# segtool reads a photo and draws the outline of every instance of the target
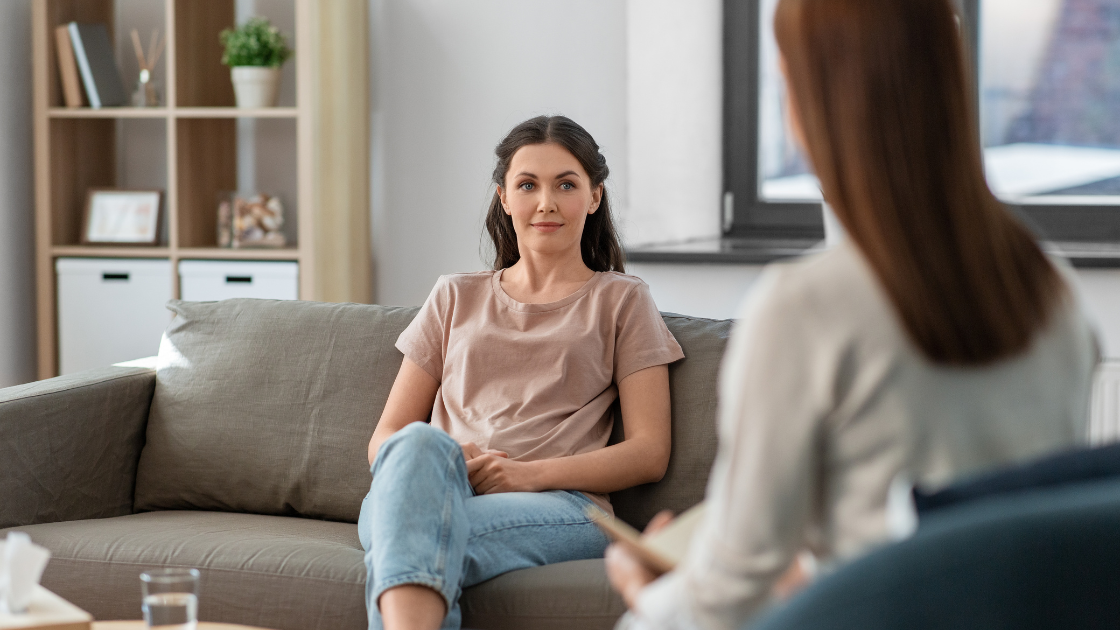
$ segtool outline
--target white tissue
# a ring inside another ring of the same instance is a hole
[[[6,541],[0,541],[0,612],[17,614],[26,612],[36,586],[37,586],[51,554],[46,548],[33,544],[27,534],[20,532],[9,532]]]

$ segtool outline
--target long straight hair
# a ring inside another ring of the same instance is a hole
[[[807,150],[827,200],[882,284],[910,338],[927,358],[938,364],[983,365],[1024,352],[1047,322],[1066,290],[1063,281],[1026,228],[992,195],[985,180],[963,44],[949,0],[780,0],[773,27],[786,64],[792,106],[804,133]]]
[[[494,185],[503,186],[514,154],[521,148],[528,145],[554,143],[564,148],[575,157],[589,177],[592,189],[604,183],[609,174],[606,161],[593,137],[581,126],[565,116],[537,116],[516,126],[495,148],[497,162],[492,176]],[[581,253],[584,264],[593,271],[611,271],[624,272],[624,255],[618,239],[612,215],[608,193],[604,187],[599,206],[595,212],[586,218],[581,239]],[[521,258],[512,218],[504,212],[499,194],[495,192],[487,213],[485,225],[494,247],[493,269],[498,270],[512,266]]]

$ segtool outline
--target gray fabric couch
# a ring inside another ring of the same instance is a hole
[[[370,480],[365,449],[402,359],[393,344],[417,309],[347,304],[231,300],[214,303],[171,302],[175,317],[162,343],[157,368],[112,367],[0,390],[0,528],[21,529],[54,553],[42,584],[102,619],[140,618],[139,571],[152,566],[193,566],[202,570],[200,619],[286,630],[359,630],[366,627],[363,555],[354,523]],[[618,516],[641,528],[659,509],[683,510],[701,500],[715,451],[716,375],[731,323],[666,314],[665,320],[688,357],[670,367],[674,444],[669,470],[662,481],[612,495]],[[624,608],[607,583],[601,559],[560,564],[509,573],[463,592],[464,626],[475,628],[611,628]],[[621,439],[621,422],[611,439]]]

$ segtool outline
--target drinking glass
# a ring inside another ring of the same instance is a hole
[[[142,604],[143,616],[148,628],[164,630],[195,630],[197,623],[198,587],[200,574],[197,569],[173,568],[147,570],[140,575],[143,597]]]

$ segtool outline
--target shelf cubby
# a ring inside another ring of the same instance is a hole
[[[55,245],[79,244],[82,217],[87,191],[91,188],[115,187],[116,183],[116,121],[107,119],[62,119],[50,121],[50,211],[51,243]]]
[[[178,244],[184,247],[217,247],[217,211],[219,194],[237,190],[237,132],[235,120],[223,118],[176,119],[178,203]]]
[[[177,106],[196,107],[231,107],[235,104],[229,69],[221,64],[222,50],[219,39],[219,32],[235,23],[235,3],[229,0],[176,0],[174,4],[175,42],[175,98]]]
[[[64,103],[55,40],[54,27],[74,21],[85,23],[102,23],[107,24],[111,40],[114,35],[114,3],[110,0],[50,0],[43,8],[45,13],[44,20],[49,32],[45,33],[47,46],[42,54],[46,62],[45,69],[50,75],[46,85],[48,105],[54,107],[62,107]]]

